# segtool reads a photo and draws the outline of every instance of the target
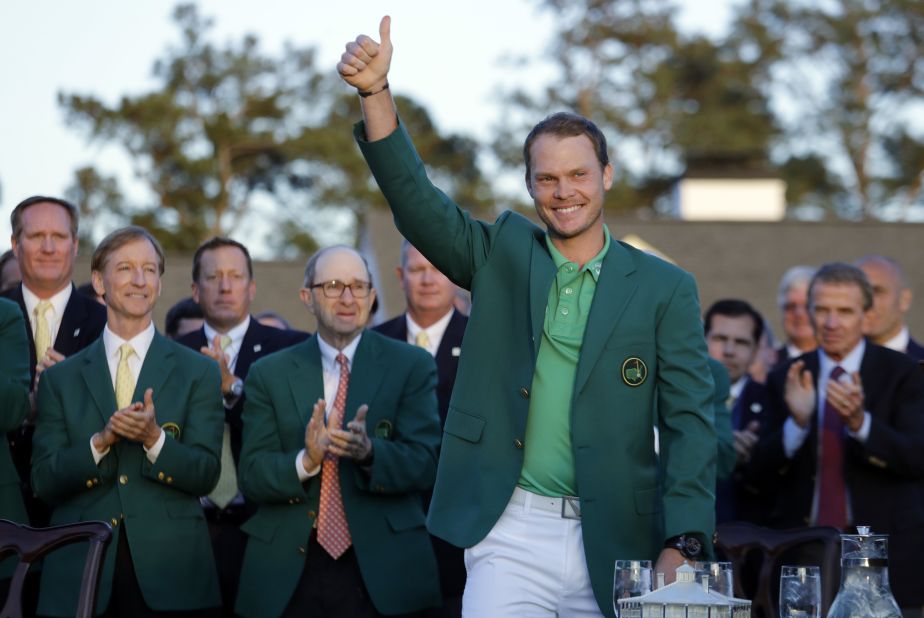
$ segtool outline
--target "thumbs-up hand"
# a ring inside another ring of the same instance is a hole
[[[343,80],[361,92],[378,92],[386,86],[393,50],[390,34],[390,16],[384,16],[381,21],[379,27],[380,42],[375,41],[367,35],[361,35],[346,45],[346,51],[342,54],[341,59],[337,66],[337,70]]]

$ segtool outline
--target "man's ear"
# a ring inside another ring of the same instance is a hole
[[[308,309],[310,313],[316,316],[314,302],[312,291],[308,288],[302,287],[299,294],[302,301]]]
[[[105,289],[103,284],[102,273],[99,271],[95,270],[91,272],[91,282],[95,292],[98,296],[103,297],[105,296]]]

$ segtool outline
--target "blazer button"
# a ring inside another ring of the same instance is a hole
[[[525,387],[521,387],[519,391],[519,393],[524,399],[528,399],[530,395],[529,390]]]
[[[518,449],[522,449],[523,447],[523,443],[519,438],[515,438],[514,441],[514,446]]]
[[[126,485],[128,483],[128,479],[127,475],[122,474],[124,475],[120,475],[119,479],[119,483],[122,485]]]
[[[89,479],[86,482],[87,489],[88,488],[92,488],[94,485],[93,480]]]
[[[164,481],[163,480],[165,479],[165,475],[163,471],[160,471],[157,476],[158,480]]]
[[[311,518],[316,518],[316,512],[312,510],[311,509],[308,513],[308,517]]]
[[[119,520],[115,518],[111,518],[111,525],[114,527],[118,526]]]
[[[173,482],[173,478],[170,476],[169,475],[166,479],[166,483],[168,484],[172,484]]]

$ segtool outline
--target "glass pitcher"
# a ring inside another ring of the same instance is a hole
[[[888,536],[873,534],[868,526],[858,526],[856,535],[842,534],[841,571],[841,582],[839,590],[828,613],[828,618],[901,618],[901,612],[891,592],[888,579]]]

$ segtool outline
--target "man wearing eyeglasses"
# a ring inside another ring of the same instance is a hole
[[[790,361],[817,348],[817,342],[808,310],[808,290],[809,284],[816,271],[815,267],[799,265],[788,269],[781,279],[778,289],[777,300],[779,308],[782,314],[785,342],[777,351],[777,367],[785,365]]]
[[[239,472],[240,487],[248,500],[258,504],[257,513],[241,527],[248,538],[236,610],[241,616],[370,616],[402,614],[440,605],[437,566],[427,532],[420,493],[429,490],[434,482],[440,431],[436,397],[436,366],[427,351],[365,329],[376,294],[364,259],[350,247],[338,246],[318,251],[307,263],[301,299],[317,320],[317,334],[306,341],[258,361],[251,367],[245,386],[248,395],[243,414],[243,442]]]

